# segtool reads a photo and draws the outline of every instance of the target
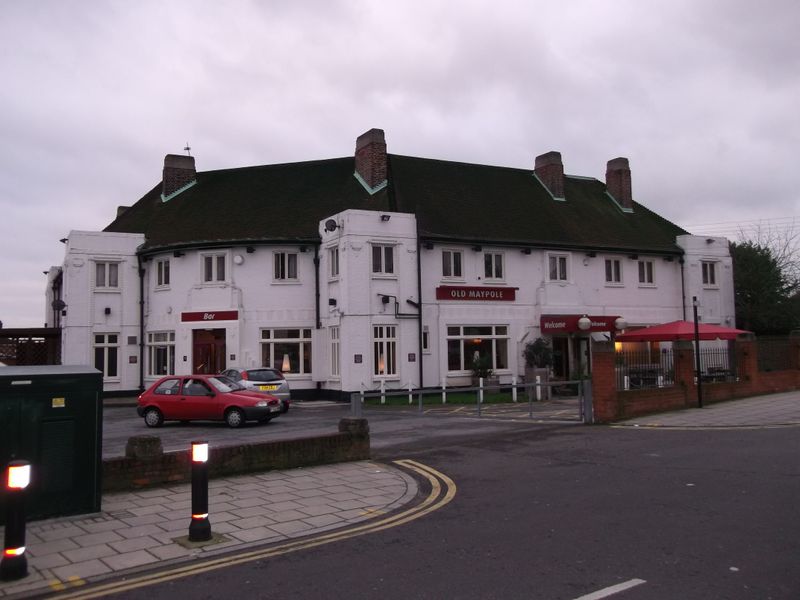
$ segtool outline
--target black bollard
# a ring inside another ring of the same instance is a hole
[[[6,504],[6,521],[4,539],[3,553],[0,559],[0,580],[7,581],[21,579],[28,575],[25,541],[26,534],[25,511],[25,491],[30,481],[31,467],[29,462],[20,460],[9,463],[5,488]]]
[[[189,529],[189,540],[194,542],[210,540],[212,536],[210,522],[208,518],[208,441],[192,441],[191,446],[191,452],[192,464],[191,468],[192,510],[191,521]]]

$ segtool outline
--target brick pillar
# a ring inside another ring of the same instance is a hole
[[[610,342],[594,342],[592,346],[592,381],[593,409],[595,422],[600,423],[611,422],[623,417],[623,413],[618,397],[616,384],[614,343]]]
[[[690,407],[697,406],[697,391],[695,380],[694,343],[690,341],[678,341],[673,343],[673,361],[675,372],[675,385],[679,386],[683,389],[685,396],[685,406]]]
[[[759,372],[758,367],[758,346],[754,337],[748,336],[737,339],[735,345],[735,353],[737,364],[737,375],[739,379],[740,389],[745,389],[751,392],[757,389],[758,385]]]

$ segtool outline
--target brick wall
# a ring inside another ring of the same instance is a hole
[[[209,477],[213,478],[276,469],[284,469],[323,464],[370,459],[370,445],[368,429],[346,431],[308,438],[267,442],[209,449]],[[103,460],[102,487],[104,492],[119,491],[190,481],[191,471],[190,452],[189,448],[184,451],[160,453],[151,458],[122,457]]]
[[[674,346],[675,385],[670,387],[624,391],[616,390],[615,365],[613,343],[594,343],[592,352],[593,360],[592,373],[593,403],[595,422],[603,423],[661,412],[698,406],[697,387],[694,380],[694,355],[692,342],[677,342]],[[735,352],[739,371],[739,382],[704,383],[702,387],[703,405],[734,399],[800,389],[800,368],[783,371],[762,372],[758,370],[758,343],[753,340],[737,340]],[[800,341],[792,350],[800,356]]]

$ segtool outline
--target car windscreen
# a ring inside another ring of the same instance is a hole
[[[215,377],[209,377],[208,380],[218,391],[225,393],[243,389],[245,389],[230,378],[223,376],[217,376]]]
[[[278,372],[270,369],[257,369],[248,371],[248,379],[252,381],[272,381],[284,379]]]

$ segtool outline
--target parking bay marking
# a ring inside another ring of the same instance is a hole
[[[201,564],[181,566],[169,571],[148,574],[124,580],[96,586],[76,592],[58,595],[59,600],[97,598],[220,569],[225,567],[248,563],[355,537],[369,533],[380,531],[411,522],[445,506],[454,498],[457,490],[455,482],[446,475],[428,466],[409,459],[403,459],[392,462],[415,472],[429,481],[431,488],[430,494],[418,505],[383,519],[372,522],[347,530],[323,535],[315,538],[285,543],[274,547],[206,561]]]
[[[605,588],[577,598],[574,600],[600,600],[645,583],[647,582],[642,579],[635,578],[628,581]]]

